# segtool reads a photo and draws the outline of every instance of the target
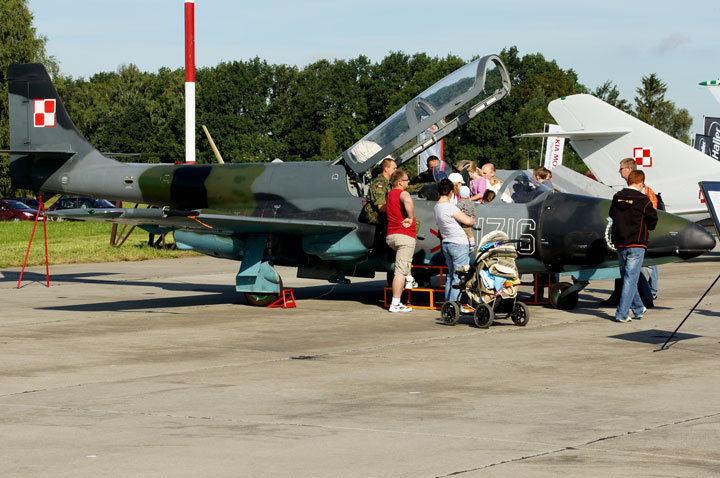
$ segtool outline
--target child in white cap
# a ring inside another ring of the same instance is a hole
[[[457,205],[457,202],[459,194],[459,188],[464,185],[464,180],[461,174],[457,173],[451,173],[447,178],[453,183],[454,189],[454,193],[450,201],[452,204]]]

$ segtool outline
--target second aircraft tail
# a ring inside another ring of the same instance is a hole
[[[69,174],[58,178],[56,173],[65,168],[72,162],[82,161],[84,170],[91,166],[100,168],[116,164],[115,161],[102,155],[78,130],[69,116],[44,66],[38,63],[11,64],[8,70],[9,115],[10,125],[10,176],[14,187],[34,190],[51,189],[60,192],[69,180]],[[64,185],[62,177],[66,177]]]
[[[697,185],[699,180],[720,180],[720,162],[638,119],[591,95],[581,94],[554,100],[548,106],[549,112],[561,127],[561,133],[524,134],[520,137],[547,136],[557,136],[569,138],[573,148],[580,156],[599,181],[616,189],[624,187],[625,183],[619,172],[619,162],[625,158],[634,158],[639,169],[645,172],[646,182],[657,192],[661,192],[668,211],[696,220],[709,216]]]

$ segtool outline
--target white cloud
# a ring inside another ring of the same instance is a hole
[[[679,47],[692,43],[691,38],[683,33],[675,32],[666,36],[662,39],[654,46],[649,49],[649,53],[657,55],[663,55]]]

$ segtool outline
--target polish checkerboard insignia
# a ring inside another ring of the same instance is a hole
[[[633,156],[635,160],[638,167],[652,167],[652,148],[635,147],[633,151]]]
[[[706,202],[705,198],[703,194],[703,192],[700,188],[698,195],[698,199],[700,204],[705,204]]]
[[[37,99],[33,101],[34,105],[34,127],[56,127],[56,99]]]

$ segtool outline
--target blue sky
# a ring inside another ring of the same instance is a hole
[[[720,6],[719,2],[621,1],[589,2],[567,1],[518,1],[492,2],[464,0],[440,1],[408,0],[324,0],[247,2],[223,0],[196,0],[196,65],[210,67],[222,61],[245,60],[257,56],[270,62],[303,66],[320,59],[348,59],[364,54],[376,62],[391,51],[424,52],[434,56],[457,55],[467,60],[473,56],[500,52],[501,48],[516,45],[522,55],[539,52],[565,69],[574,68],[581,82],[592,89],[607,80],[615,82],[624,98],[631,101],[643,75],[655,72],[668,86],[667,98],[689,110],[694,122],[691,132],[700,132],[703,115],[720,117],[720,104],[698,82],[720,78]],[[70,3],[53,0],[28,0],[37,31],[48,38],[48,52],[59,60],[62,73],[85,78],[102,71],[115,71],[120,65],[132,63],[149,72],[164,66],[174,68],[184,66],[184,0],[74,0]]]

